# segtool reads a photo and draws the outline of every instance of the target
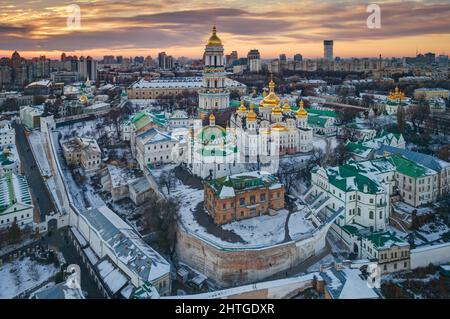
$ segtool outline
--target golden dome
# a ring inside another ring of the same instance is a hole
[[[250,103],[250,111],[248,113],[246,117],[247,121],[256,121],[257,117],[256,113],[253,110],[253,103]]]
[[[215,121],[215,116],[212,112],[209,117],[209,121],[212,122],[210,121]]]
[[[88,99],[86,95],[82,95],[79,100],[80,100],[81,105],[82,104],[86,104],[88,103]]]
[[[217,32],[215,24],[212,29],[212,34],[208,41],[207,46],[222,46],[222,43],[219,37],[217,36],[216,32],[216,30]]]
[[[286,97],[285,102],[285,103],[282,108],[283,112],[290,112],[291,110],[288,99]]]
[[[296,117],[299,118],[305,118],[309,115],[308,114],[304,108],[304,103],[302,99],[299,103],[299,108],[296,113]]]
[[[289,130],[283,125],[279,123],[276,124],[272,126],[272,131],[275,131],[284,132]]]
[[[238,112],[241,113],[246,113],[247,111],[247,110],[244,104],[244,100],[242,99],[241,98],[241,103],[239,109],[238,107]]]
[[[275,84],[271,78],[271,80],[269,84],[269,94],[265,96],[260,105],[267,106],[265,105],[273,107],[278,106],[280,102],[280,98],[275,94],[275,89],[274,91],[275,85]]]
[[[392,101],[396,101],[401,102],[405,99],[405,95],[404,92],[399,89],[397,85],[394,91],[390,91],[389,96],[388,98]]]
[[[276,106],[272,108],[272,115],[282,115],[282,110],[280,106],[278,105],[276,105]]]

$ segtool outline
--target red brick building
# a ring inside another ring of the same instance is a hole
[[[257,216],[264,214],[269,214],[284,208],[284,186],[280,183],[276,177],[266,172],[249,172],[220,178],[205,182],[204,187],[204,206],[209,215],[213,218],[215,223],[219,225],[228,223],[236,220],[240,220]]]

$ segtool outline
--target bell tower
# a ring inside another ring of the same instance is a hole
[[[204,57],[203,84],[202,89],[199,93],[199,100],[198,111],[199,117],[203,120],[207,119],[211,113],[215,113],[216,117],[220,113],[225,112],[229,110],[229,96],[230,94],[226,87],[225,82],[226,77],[225,68],[224,49],[221,41],[217,34],[216,26],[213,26],[211,35],[205,48]]]

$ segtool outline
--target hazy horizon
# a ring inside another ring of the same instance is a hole
[[[158,52],[164,51],[169,55],[200,59],[213,24],[217,24],[218,34],[223,41],[226,55],[235,49],[242,58],[251,49],[258,48],[263,59],[272,59],[284,52],[290,59],[297,52],[310,59],[323,57],[323,39],[334,39],[334,55],[343,58],[376,57],[380,54],[385,58],[394,57],[415,56],[416,52],[434,52],[438,54],[450,54],[450,5],[447,1],[431,0],[404,1],[398,0],[385,0],[376,2],[381,8],[381,29],[369,29],[365,23],[370,14],[365,10],[370,1],[343,0],[339,1],[323,0],[305,0],[301,1],[281,0],[276,2],[267,0],[249,0],[244,3],[236,0],[224,0],[220,2],[208,0],[192,0],[188,2],[179,0],[131,1],[84,0],[76,1],[39,0],[23,1],[0,0],[0,56],[10,57],[15,49],[24,57],[30,58],[42,55],[57,60],[64,51],[67,55],[90,56],[100,60],[104,55],[141,56],[157,56]],[[67,5],[78,4],[81,10],[81,29],[72,29],[67,26]]]

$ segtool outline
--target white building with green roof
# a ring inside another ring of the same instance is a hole
[[[162,164],[167,164],[174,161],[176,156],[173,152],[176,151],[176,147],[178,143],[177,139],[173,137],[168,133],[160,131],[154,128],[152,128],[140,134],[136,138],[136,159],[144,172],[147,166],[147,165]]]
[[[306,110],[308,113],[308,125],[312,127],[315,135],[316,134],[328,136],[332,136],[336,135],[337,131],[336,120],[337,114],[334,110],[323,108],[307,108]]]
[[[312,187],[302,196],[305,202],[316,216],[326,215],[336,211],[344,211],[331,228],[351,247],[352,245],[351,239],[354,234],[363,230],[371,232],[381,232],[386,231],[390,215],[390,202],[392,197],[398,198],[411,206],[417,207],[435,201],[438,193],[438,172],[398,155],[393,155],[361,162],[351,162],[343,166],[327,168],[315,168],[312,172],[311,179]]]
[[[135,136],[146,129],[152,127],[158,128],[162,130],[166,129],[168,123],[165,114],[162,112],[157,112],[147,109],[140,111],[133,114],[123,121],[121,125],[121,139],[124,141],[134,141]]]
[[[33,225],[33,207],[32,200],[28,184],[24,176],[12,173],[9,173],[0,179],[0,229],[8,228],[15,222],[22,229]]]
[[[13,127],[11,126],[11,122],[6,120],[2,120],[1,122],[0,120],[0,145],[1,147],[13,144],[15,144],[15,131]]]
[[[226,129],[219,125],[216,125],[214,116],[212,113],[209,118],[210,122],[208,126],[203,126],[199,123],[194,124],[194,128],[189,134],[186,158],[187,166],[193,175],[197,176],[203,179],[212,178],[217,178],[229,175],[243,172],[246,168],[240,162],[238,149],[235,135],[231,129]]]
[[[383,145],[388,146],[395,147],[401,149],[405,149],[406,145],[405,139],[402,134],[396,133],[391,133],[382,131],[373,138],[368,139],[364,139],[360,141],[355,142],[347,141],[345,145],[354,160],[359,161],[371,159],[373,158],[376,151],[380,149]]]
[[[17,173],[18,175],[20,168],[20,158],[19,158],[15,144],[10,144],[12,145],[3,146],[0,150],[0,177],[4,176],[9,173]]]

